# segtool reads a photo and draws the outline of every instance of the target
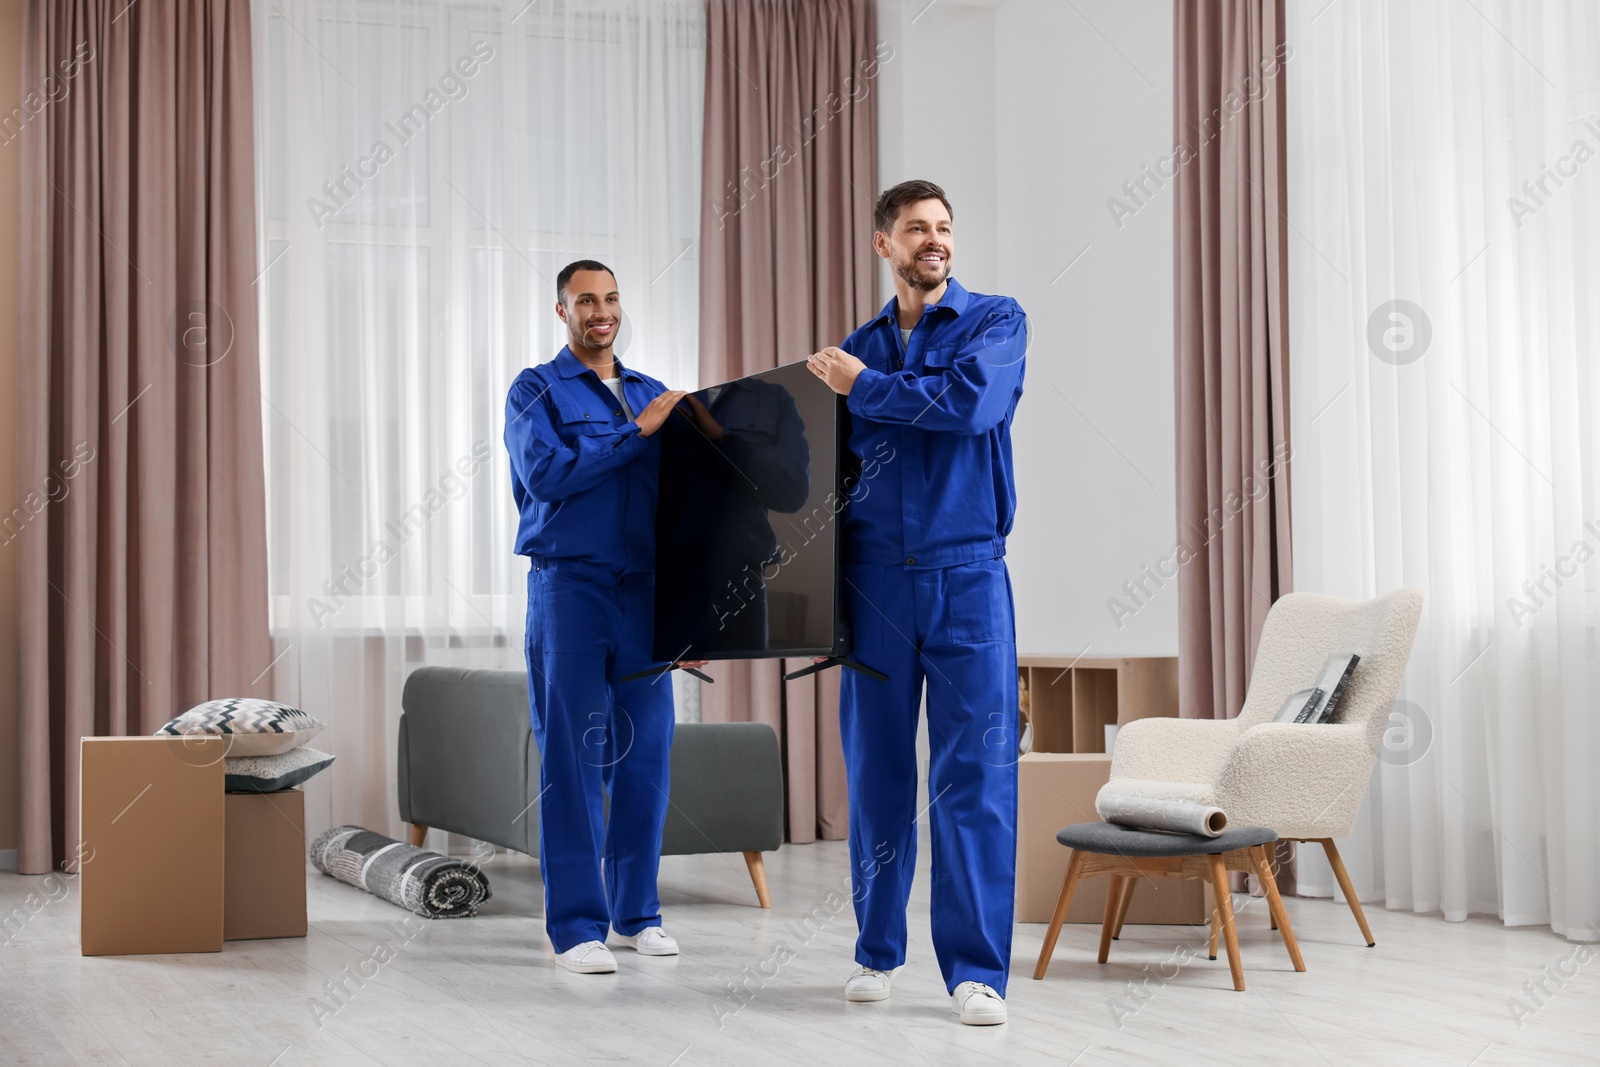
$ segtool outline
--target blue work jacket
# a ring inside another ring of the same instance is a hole
[[[550,566],[614,585],[625,576],[653,573],[655,565],[655,517],[658,489],[660,452],[657,437],[645,437],[600,379],[564,347],[552,361],[522,371],[512,385],[507,399],[504,440],[510,454],[513,496],[520,513],[515,552],[532,557],[536,566]],[[617,363],[629,409],[637,414],[666,389],[660,381]]]
[[[848,446],[863,465],[854,485],[848,484],[844,550],[847,562],[935,568],[1003,556],[1017,505],[1009,429],[1023,386],[1027,340],[1026,315],[1012,298],[969,293],[952,277],[939,303],[928,307],[903,346],[897,320],[897,298],[892,298],[878,315],[851,334],[840,347],[865,363],[846,400],[853,421]]]

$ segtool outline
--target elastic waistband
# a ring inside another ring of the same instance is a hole
[[[995,538],[958,545],[907,553],[904,557],[892,557],[880,551],[860,554],[850,552],[847,545],[845,555],[845,565],[899,566],[908,569],[938,569],[963,564],[1004,557],[1006,553],[1006,542],[1004,538]]]
[[[550,574],[573,578],[606,587],[637,587],[654,585],[654,572],[634,572],[618,575],[612,568],[582,560],[563,558],[552,558],[536,555],[531,555],[532,566],[529,579],[540,574]]]

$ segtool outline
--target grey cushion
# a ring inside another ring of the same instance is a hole
[[[300,746],[287,752],[275,755],[247,757],[229,757],[225,759],[225,790],[229,792],[274,792],[291,788],[308,780],[334,762],[335,756],[306,746]]]
[[[539,794],[539,760],[530,725],[526,681],[520,672],[427,667],[412,671],[404,685],[398,751],[398,792],[402,820],[456,833],[529,854],[538,854],[538,808],[528,806]]]
[[[540,756],[530,725],[525,672],[426,667],[412,671],[404,687],[398,745],[398,795],[401,818],[406,822],[438,828],[533,855],[538,853]],[[776,850],[782,843],[783,799],[781,756],[776,733],[763,723],[677,724],[671,754],[670,802],[664,825],[663,855]]]
[[[1103,822],[1074,824],[1060,830],[1056,836],[1059,843],[1070,848],[1093,853],[1134,857],[1164,857],[1218,854],[1276,841],[1278,834],[1270,828],[1255,826],[1230,827],[1214,838],[1202,836],[1133,829]]]
[[[777,736],[769,725],[758,723],[677,724],[671,753],[670,802],[665,820],[662,855],[778,850],[782,842],[784,801],[780,751]]]

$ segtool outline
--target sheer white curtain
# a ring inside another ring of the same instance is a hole
[[[526,562],[511,552],[516,521],[502,436],[505,391],[520,368],[551,359],[565,339],[554,313],[554,277],[573,258],[598,257],[616,269],[627,318],[618,346],[626,361],[676,386],[694,388],[704,49],[702,4],[653,0],[479,4],[387,0],[258,0],[255,6],[263,360],[276,695],[331,724],[313,745],[335,753],[338,762],[308,786],[308,831],[348,821],[397,836],[395,742],[404,677],[425,663],[521,668]]]
[[[1341,846],[1362,896],[1456,921],[1480,912],[1514,925],[1547,923],[1572,940],[1600,939],[1600,668],[1595,635],[1600,542],[1600,158],[1600,6],[1589,2],[1305,0],[1289,3],[1291,292],[1295,588],[1360,598],[1415,584],[1427,598],[1409,674],[1353,840]],[[1301,892],[1334,891],[1326,863],[1302,850]]]

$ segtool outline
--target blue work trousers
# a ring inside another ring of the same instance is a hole
[[[545,927],[557,953],[589,940],[605,941],[609,928],[627,936],[661,923],[657,878],[669,787],[669,755],[675,721],[670,678],[662,674],[623,683],[617,678],[650,666],[654,587],[647,576],[627,576],[616,585],[536,565],[529,576],[525,650],[528,664],[531,726],[541,754],[539,860],[545,891]],[[610,796],[609,824],[604,809]]]
[[[1018,691],[1012,593],[1004,560],[993,559],[934,569],[858,564],[845,567],[844,604],[853,629],[853,658],[888,675],[886,683],[846,669],[841,682],[841,729],[848,776],[854,905],[859,929],[855,961],[885,971],[905,962],[907,928],[905,912],[915,868],[918,771],[916,745],[920,698],[926,681],[930,755],[928,798],[932,853],[931,924],[936,955],[948,990],[965,981],[985,982],[1004,996],[1011,951],[1015,892]]]

